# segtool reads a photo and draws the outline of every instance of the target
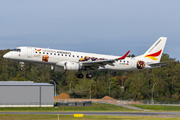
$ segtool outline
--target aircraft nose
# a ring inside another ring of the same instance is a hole
[[[7,59],[8,58],[10,58],[10,55],[11,54],[7,53],[2,57]]]

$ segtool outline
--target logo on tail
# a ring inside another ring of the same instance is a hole
[[[155,53],[146,55],[145,57],[148,57],[152,59],[153,60],[159,60],[155,57],[157,57],[161,54],[162,50],[161,48],[161,50]]]

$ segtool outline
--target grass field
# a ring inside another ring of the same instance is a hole
[[[73,120],[71,119],[76,120],[153,120],[151,119],[156,120],[179,120],[179,118],[168,118],[152,117],[139,117],[123,116],[85,116],[82,118],[74,118],[74,116],[72,115],[60,115],[59,118],[59,120]],[[5,115],[7,116],[0,115],[0,120],[58,120],[57,115]]]
[[[74,107],[69,107],[71,106],[63,107],[12,107],[0,108],[0,111],[4,111],[2,112],[7,111],[44,111],[49,112],[54,111],[52,112],[58,111],[62,111],[60,112],[67,111],[133,111],[133,110],[126,108],[114,105],[109,104],[93,103],[92,106],[76,107],[78,106]]]
[[[161,105],[132,105],[132,106],[144,109],[152,110],[163,111],[180,111],[180,106],[175,106]]]

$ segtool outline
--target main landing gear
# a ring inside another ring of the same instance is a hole
[[[87,73],[86,76],[86,78],[92,78],[94,76],[90,73]],[[85,76],[81,73],[80,73],[76,76],[79,78],[83,78]]]
[[[85,76],[81,73],[76,76],[79,78],[83,78]]]
[[[87,73],[86,76],[86,78],[92,78],[94,76],[90,73]]]

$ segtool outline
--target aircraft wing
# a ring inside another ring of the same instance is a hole
[[[116,59],[103,60],[93,61],[83,61],[79,62],[82,66],[87,67],[96,67],[103,66],[108,64],[114,66],[113,62],[114,64],[114,62],[119,60],[124,59],[126,58],[130,51],[128,51],[125,55]]]

